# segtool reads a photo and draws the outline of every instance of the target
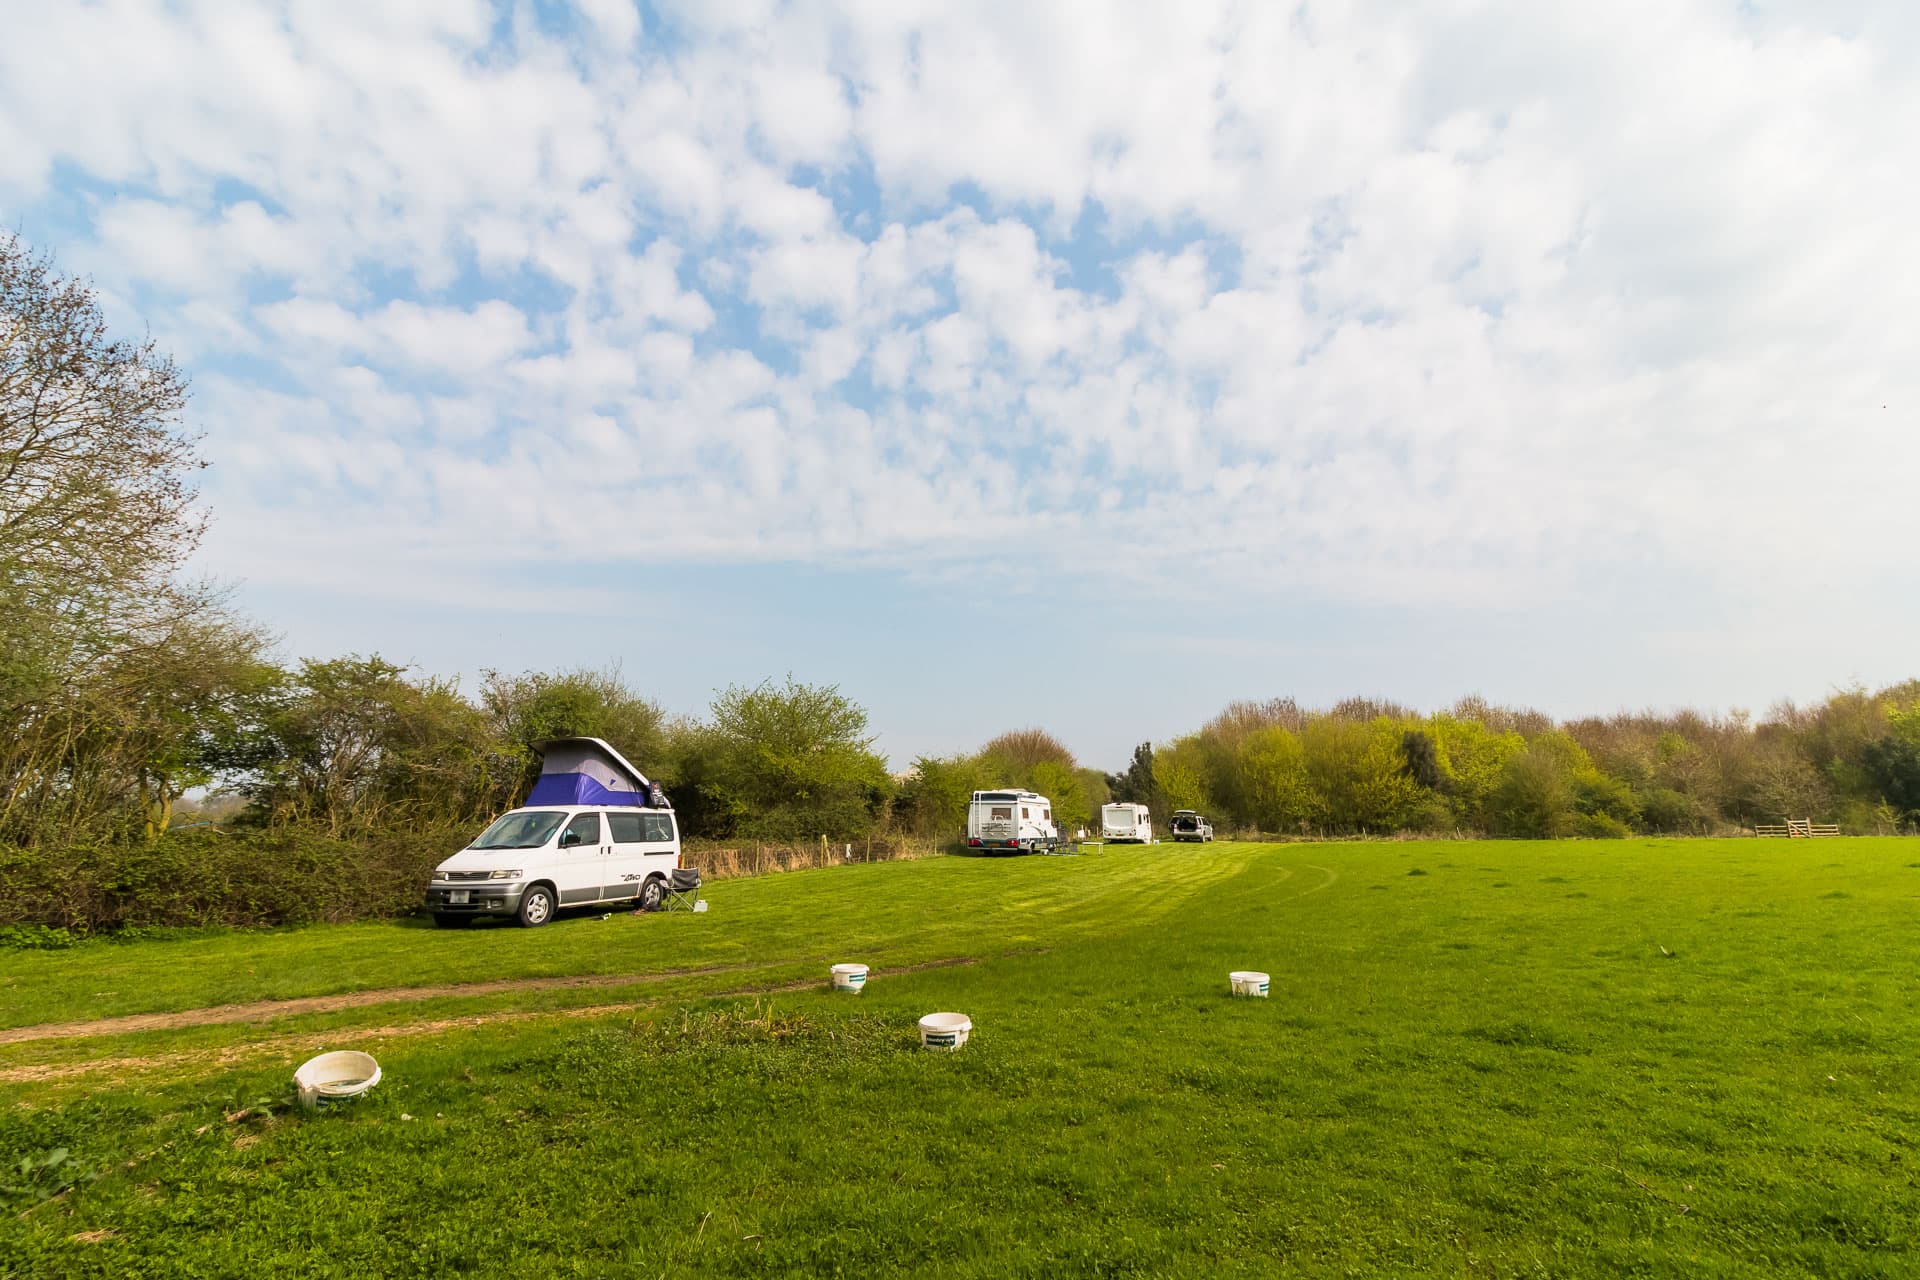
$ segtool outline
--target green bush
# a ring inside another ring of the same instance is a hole
[[[1587,813],[1573,816],[1568,833],[1579,838],[1600,839],[1626,839],[1632,834],[1630,828],[1616,817],[1604,812]]]
[[[166,834],[155,842],[98,843],[0,849],[0,879],[10,890],[0,900],[0,927],[41,927],[45,934],[15,933],[13,939],[37,938],[43,946],[56,931],[85,934],[158,927],[297,925],[409,914],[419,906],[432,868],[473,834],[466,830],[393,832],[354,841],[335,840],[305,832],[264,829],[223,834],[210,828]]]
[[[1641,823],[1647,831],[1659,833],[1690,833],[1700,831],[1707,825],[1706,816],[1696,801],[1684,793],[1667,788],[1651,788],[1640,796]]]
[[[1565,833],[1571,820],[1572,795],[1561,766],[1551,753],[1533,747],[1506,760],[1501,777],[1488,800],[1488,812],[1495,834],[1523,838],[1552,838]]]

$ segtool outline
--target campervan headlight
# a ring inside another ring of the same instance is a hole
[[[523,871],[515,869],[516,870],[493,870],[488,877],[493,880],[513,880],[521,877]]]

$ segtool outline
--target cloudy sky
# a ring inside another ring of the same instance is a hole
[[[91,274],[122,329],[148,328],[192,373],[215,523],[200,560],[299,656],[375,651],[446,675],[612,662],[672,710],[699,711],[716,687],[786,674],[840,685],[868,706],[896,765],[1026,723],[1050,726],[1091,762],[1117,767],[1134,741],[1193,728],[1231,697],[1377,695],[1431,708],[1470,692],[1568,715],[1641,706],[1745,707],[1920,674],[1920,249],[1920,7],[1905,0],[1439,0],[1428,3],[762,3],[111,0],[11,6],[0,51],[0,215],[70,271]]]

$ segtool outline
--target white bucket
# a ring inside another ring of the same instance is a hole
[[[973,1025],[967,1015],[950,1012],[936,1012],[923,1017],[918,1021],[922,1048],[946,1051],[955,1051],[965,1045]]]
[[[1269,976],[1266,972],[1250,971],[1234,971],[1229,974],[1232,995],[1238,996],[1267,997],[1269,993]]]
[[[833,989],[858,994],[863,988],[868,976],[868,966],[864,964],[845,963],[833,965],[831,969]]]
[[[337,1051],[320,1055],[304,1063],[296,1072],[294,1078],[301,1106],[309,1110],[316,1110],[324,1103],[344,1100],[361,1095],[378,1083],[381,1077],[380,1067],[371,1055],[357,1051]]]

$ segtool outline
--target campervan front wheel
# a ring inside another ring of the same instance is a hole
[[[543,884],[530,886],[524,893],[516,916],[517,923],[523,927],[532,928],[541,926],[548,922],[553,915],[554,903],[552,890]]]

